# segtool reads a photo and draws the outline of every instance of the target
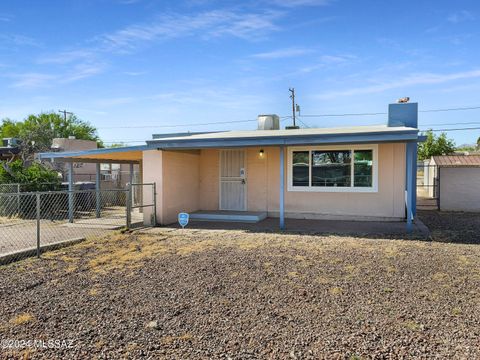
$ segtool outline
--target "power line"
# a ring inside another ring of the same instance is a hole
[[[368,116],[381,115],[385,115],[389,113],[385,112],[377,112],[375,113],[354,113],[334,114],[308,114],[298,115],[301,117],[333,117],[352,116]]]
[[[249,122],[256,122],[258,119],[247,119],[245,120],[219,121],[220,122],[197,123],[184,124],[164,125],[151,125],[129,126],[121,126],[101,127],[96,128],[98,129],[129,129],[152,128],[174,128],[178,127],[199,126],[215,125],[224,124],[240,123]],[[279,118],[283,121],[288,118],[290,118],[293,116],[283,116]]]
[[[222,124],[240,123],[258,121],[255,119],[249,119],[247,120],[242,120],[224,121],[216,122],[189,124],[185,124],[163,125],[152,125],[130,126],[122,126],[102,127],[98,127],[98,129],[120,129],[143,128],[174,128],[178,127],[197,126],[213,125]]]
[[[429,131],[436,132],[441,132],[458,131],[476,130],[480,130],[480,127],[471,127],[467,128],[463,128],[445,129],[427,129],[419,130],[423,132]]]
[[[450,123],[432,124],[422,124],[422,126],[446,126],[463,125],[475,125],[480,124],[480,122],[458,122],[454,123]]]
[[[237,123],[256,122],[258,119],[246,119],[244,120],[237,120],[213,122],[180,124],[168,125],[149,125],[127,126],[121,126],[99,127],[96,129],[126,129],[169,128],[203,126],[227,124]],[[298,118],[302,117],[306,118],[311,117],[334,117],[357,116],[368,116],[387,115],[387,112],[370,112],[366,113],[350,113],[328,114],[310,114],[298,115],[297,119],[305,126],[308,127],[307,125]],[[454,108],[434,109],[420,110],[418,111],[424,113],[433,112],[463,111],[468,110],[476,110],[480,109],[480,106],[474,106],[472,107],[460,107]],[[294,117],[291,114],[287,116],[282,116],[279,118],[283,120]],[[451,124],[427,124],[423,126],[447,125]],[[471,124],[469,123],[460,123],[452,123],[451,125],[464,124]]]
[[[475,110],[480,109],[480,106],[476,106],[472,107],[462,107],[454,108],[438,109],[422,110],[418,112],[439,112],[456,111]]]
[[[370,112],[366,113],[350,113],[328,114],[306,114],[300,116],[302,117],[331,117],[354,116],[368,116],[385,115],[389,114],[386,112]],[[422,113],[435,112],[440,112],[457,111],[476,110],[480,109],[480,106],[474,106],[472,107],[460,107],[452,108],[434,109],[418,110]]]

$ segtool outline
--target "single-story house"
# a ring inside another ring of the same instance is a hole
[[[417,125],[418,107],[416,103],[389,104],[388,121],[384,125],[326,128],[279,129],[277,116],[260,116],[259,130],[160,135],[141,146],[73,152],[40,154],[41,159],[71,162],[122,162],[140,164],[142,183],[156,183],[156,218],[159,225],[175,223],[179,212],[190,212],[192,219],[243,220],[277,217],[281,228],[285,228],[285,218],[406,221],[408,230],[412,228],[416,205],[416,165],[417,143],[421,138]],[[151,218],[146,208],[144,212],[146,221]]]
[[[433,156],[430,160],[428,167],[430,168],[429,175],[429,181],[436,184],[436,191],[435,196],[438,200],[438,209],[446,211],[471,211],[476,212],[480,211],[480,155],[445,155],[443,156]]]

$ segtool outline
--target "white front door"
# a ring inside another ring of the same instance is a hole
[[[227,210],[246,211],[246,183],[245,160],[245,150],[220,150],[220,210]]]

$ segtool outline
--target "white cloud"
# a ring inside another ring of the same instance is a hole
[[[39,58],[37,62],[43,64],[47,63],[58,64],[66,64],[82,60],[92,60],[95,56],[93,51],[88,49],[77,49],[75,50],[61,52],[54,54],[50,54]]]
[[[304,48],[286,48],[284,49],[280,49],[268,52],[259,53],[251,55],[251,57],[261,59],[276,59],[285,58],[296,57],[308,54],[313,52],[313,50],[312,49]]]
[[[198,88],[182,91],[175,91],[159,93],[149,97],[148,100],[151,100],[164,103],[172,107],[176,105],[200,106],[209,105],[210,107],[232,109],[244,109],[255,104],[262,104],[265,100],[257,94],[248,94],[232,89],[222,89],[206,87],[200,87]]]
[[[411,87],[419,85],[438,84],[458,80],[467,79],[471,79],[480,77],[480,70],[473,70],[471,71],[461,72],[449,74],[420,73],[399,79],[393,79],[386,81],[379,82],[376,84],[363,87],[351,88],[345,90],[326,92],[318,95],[319,98],[326,99],[344,96],[352,96],[364,94],[377,93],[398,88]]]
[[[17,88],[28,89],[42,87],[47,86],[56,80],[58,78],[54,75],[41,73],[25,73],[21,74],[10,75],[12,78],[16,79],[12,85],[12,87]]]
[[[124,71],[123,73],[124,75],[133,76],[139,76],[147,74],[147,72],[145,71]]]
[[[51,87],[60,84],[64,84],[73,82],[90,77],[103,71],[103,66],[96,64],[88,65],[84,64],[80,64],[63,73],[55,73],[57,74],[47,73],[32,72],[8,75],[8,77],[15,79],[11,85],[12,88],[29,89]]]
[[[116,97],[112,98],[100,99],[95,102],[96,106],[105,107],[116,106],[120,105],[129,104],[134,102],[138,100],[137,99],[133,97]]]
[[[0,34],[0,42],[3,42],[8,44],[12,44],[18,46],[31,46],[36,47],[40,46],[39,42],[38,42],[34,39],[23,35],[17,34]]]
[[[83,79],[87,78],[100,73],[104,71],[104,66],[100,64],[79,64],[72,69],[72,71],[65,74],[61,81],[65,83],[74,82]]]
[[[356,56],[350,55],[321,55],[317,62],[311,65],[301,67],[295,74],[300,73],[309,73],[314,71],[325,67],[338,65],[345,64],[357,58]]]
[[[286,7],[290,7],[309,6],[323,6],[328,5],[333,1],[329,0],[270,0],[269,2],[279,6]]]
[[[109,34],[105,34],[97,38],[103,46],[103,50],[129,51],[135,48],[140,44],[153,41],[164,40],[195,35],[204,38],[210,38],[224,36],[228,35],[249,40],[255,40],[263,37],[270,32],[278,30],[278,27],[272,22],[282,14],[278,12],[248,13],[237,13],[232,11],[222,10],[218,10],[192,15],[167,15],[161,16],[158,20],[148,24],[144,24],[132,25],[125,28]]]
[[[11,15],[7,14],[1,14],[0,12],[0,22],[8,22],[12,21],[13,17]]]
[[[448,21],[455,24],[458,23],[466,21],[474,20],[475,18],[474,14],[471,12],[466,10],[462,10],[451,14],[447,17],[447,21]]]

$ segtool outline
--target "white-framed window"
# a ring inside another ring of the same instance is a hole
[[[378,192],[378,144],[369,145],[348,145],[288,147],[288,191],[333,192]]]

